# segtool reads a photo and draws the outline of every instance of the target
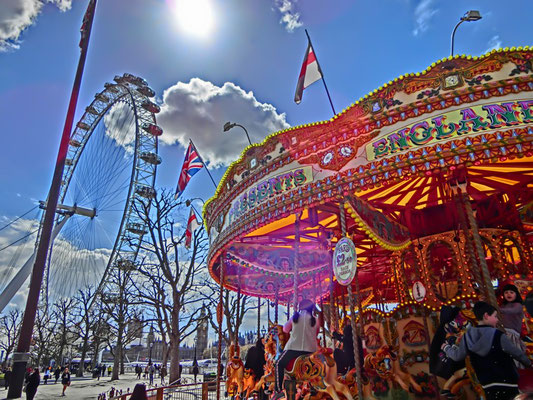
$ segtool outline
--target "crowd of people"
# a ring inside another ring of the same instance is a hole
[[[501,288],[501,303],[500,307],[501,319],[504,331],[497,329],[500,322],[497,309],[484,301],[477,301],[472,310],[477,320],[477,325],[469,329],[460,341],[456,343],[443,342],[441,346],[442,351],[452,360],[459,361],[469,357],[474,371],[485,394],[487,400],[512,400],[519,394],[519,369],[531,368],[532,363],[526,354],[523,339],[525,335],[523,304],[519,291],[515,285],[507,284]],[[313,302],[309,300],[301,300],[298,309],[283,327],[284,332],[290,333],[290,337],[275,365],[275,387],[274,400],[283,397],[283,384],[286,366],[298,356],[312,353],[318,350],[318,335],[321,324],[321,314]],[[334,332],[332,336],[338,341],[338,347],[333,351],[339,374],[344,374],[355,367],[354,345],[350,318],[344,318],[342,333]],[[256,345],[249,350],[244,367],[252,370],[257,380],[262,376],[265,363],[265,353],[263,341],[259,339]],[[364,355],[361,339],[357,346],[361,368]],[[530,299],[533,305],[533,294]],[[533,313],[533,308],[527,312]]]
[[[55,382],[56,384],[61,377],[62,391],[61,396],[65,396],[66,389],[70,386],[71,380],[71,375],[68,366],[64,367],[59,366],[54,369],[50,367],[45,368],[43,374],[43,380],[45,385],[48,384],[48,380],[52,380],[52,376],[55,377]],[[27,400],[33,400],[36,394],[38,387],[41,383],[41,376],[39,368],[35,368],[29,367],[26,371],[23,390],[26,394]],[[12,375],[13,373],[11,367],[8,367],[3,370],[4,378],[4,387],[7,391],[12,381]]]

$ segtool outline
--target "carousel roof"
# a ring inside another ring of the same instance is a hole
[[[204,207],[204,219],[210,238],[209,268],[213,278],[220,282],[220,266],[225,265],[224,286],[251,295],[286,301],[292,298],[294,275],[297,270],[299,293],[316,298],[328,294],[332,289],[339,293],[344,290],[332,282],[331,251],[341,236],[340,209],[346,207],[347,232],[356,245],[358,257],[358,276],[361,289],[376,288],[387,298],[394,299],[394,291],[390,283],[395,272],[391,253],[408,247],[413,239],[455,229],[458,223],[451,188],[458,186],[467,193],[477,211],[478,224],[482,227],[504,227],[512,229],[520,224],[515,210],[528,209],[532,201],[533,169],[532,137],[533,105],[533,51],[526,47],[494,51],[482,57],[458,56],[438,61],[423,72],[402,76],[372,92],[330,120],[287,129],[271,135],[261,144],[249,146],[227,171],[216,192]],[[527,223],[529,213],[522,213]]]

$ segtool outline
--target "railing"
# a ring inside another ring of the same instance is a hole
[[[202,382],[204,383],[192,384],[174,385],[149,389],[146,391],[148,400],[216,400],[216,381]],[[130,393],[109,398],[109,400],[129,400],[132,394]],[[225,381],[220,382],[220,389],[223,394],[225,390]]]

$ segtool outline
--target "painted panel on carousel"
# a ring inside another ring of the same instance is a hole
[[[508,126],[523,127],[533,122],[532,110],[533,100],[522,99],[510,101],[496,102],[468,107],[440,114],[434,117],[414,122],[373,141],[366,145],[366,153],[369,161],[414,149],[418,147],[445,142],[461,136],[488,133],[500,128]]]
[[[268,201],[276,202],[276,199],[282,195],[290,195],[291,192],[308,183],[313,181],[313,170],[310,165],[281,172],[279,171],[262,179],[232,201],[228,214],[221,229],[222,231],[229,225],[240,219],[242,215],[255,209],[255,208]]]

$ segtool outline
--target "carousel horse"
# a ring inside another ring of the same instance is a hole
[[[244,398],[247,399],[252,395],[252,393],[255,389],[256,385],[256,381],[255,376],[253,373],[252,369],[246,368],[245,370],[244,368],[243,381],[243,387],[242,389],[244,393]]]
[[[268,391],[271,391],[275,381],[275,363],[277,356],[281,351],[280,349],[281,343],[284,346],[288,338],[285,339],[286,333],[283,332],[283,327],[280,325],[270,325],[269,332],[266,338],[265,347],[265,357],[266,361],[264,374],[256,384],[254,390],[259,391],[265,384]],[[282,332],[284,336],[279,333]]]
[[[471,382],[467,373],[466,365],[464,361],[456,362],[448,358],[441,349],[442,343],[458,344],[466,331],[472,324],[475,319],[471,311],[462,310],[458,307],[443,306],[441,310],[440,319],[440,324],[435,334],[430,347],[430,372],[446,380],[441,391],[441,395],[450,398],[455,398],[462,387],[467,385]]]
[[[240,396],[243,391],[244,368],[244,364],[240,358],[240,349],[238,344],[232,343],[229,349],[229,358],[226,367],[227,380],[226,383],[226,396],[235,396],[236,399],[240,399]]]
[[[422,389],[420,386],[409,373],[402,371],[398,361],[397,356],[392,347],[384,345],[373,354],[368,354],[364,360],[364,370],[369,375],[370,379],[375,381],[377,378],[392,383],[396,382],[401,388],[407,392],[409,392],[410,385],[416,392],[422,393]]]
[[[348,386],[340,382],[337,378],[337,368],[330,350],[321,348],[318,351],[308,355],[302,355],[291,361],[287,367],[285,373],[285,380],[287,393],[290,400],[294,399],[298,393],[294,384],[291,391],[291,383],[298,383],[308,385],[309,389],[307,394],[303,397],[308,399],[313,391],[319,392],[325,392],[335,400],[340,400],[339,393],[345,396],[347,400],[353,400],[353,397]],[[306,392],[300,388],[300,394]]]

